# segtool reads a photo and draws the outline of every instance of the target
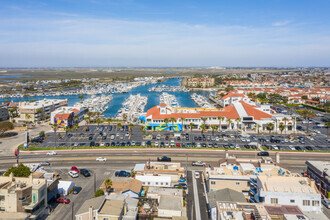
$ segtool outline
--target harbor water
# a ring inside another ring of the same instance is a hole
[[[103,114],[104,116],[109,117],[114,117],[122,106],[122,103],[131,95],[135,95],[139,94],[142,96],[147,96],[148,100],[144,111],[159,104],[159,97],[162,92],[158,92],[150,91],[149,93],[148,89],[155,86],[163,86],[161,85],[170,86],[180,86],[182,78],[171,78],[162,83],[150,84],[138,87],[133,89],[126,93],[117,93],[113,94],[113,100],[108,104],[108,108]],[[4,98],[0,99],[0,103],[4,102],[4,100],[12,101],[16,102],[23,101],[28,101],[33,99],[40,100],[45,98],[50,99],[68,99],[68,105],[73,106],[76,102],[83,101],[78,98],[78,95],[64,95],[62,96],[36,96],[17,98],[18,97],[10,98]],[[208,97],[209,92],[199,91],[198,92],[194,91],[189,92],[177,91],[166,92],[175,96],[180,106],[185,107],[198,107],[194,101],[190,97],[193,92],[197,93],[204,96]],[[85,95],[83,100],[92,97],[89,95]],[[100,96],[99,94],[95,96]]]

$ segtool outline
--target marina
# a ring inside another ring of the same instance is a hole
[[[146,96],[142,96],[139,94],[135,95],[130,95],[123,104],[123,106],[122,108],[118,110],[118,112],[115,118],[119,120],[126,120],[133,123],[138,121],[139,116],[144,112],[145,107],[147,103],[148,98]]]
[[[81,107],[88,108],[89,111],[94,112],[99,112],[103,113],[104,111],[108,109],[108,107],[109,103],[113,100],[113,96],[111,94],[106,96],[105,95],[97,96],[93,96],[90,98],[83,100],[85,101],[78,102],[73,105],[76,107]]]
[[[180,86],[170,86],[160,85],[162,86],[158,85],[160,86],[155,86],[148,89],[149,92],[179,92],[177,91],[189,92],[190,90],[190,89]]]
[[[180,106],[175,96],[164,92],[165,93],[162,93],[159,97],[159,103],[164,103],[169,106],[176,107],[180,107]]]
[[[196,93],[192,93],[194,94],[191,94],[191,98],[199,107],[211,109],[215,109],[216,107],[208,101],[206,97],[203,96]]]
[[[121,109],[123,104],[127,98],[131,95],[141,94],[141,96],[147,96],[148,100],[145,109],[151,108],[159,104],[159,96],[163,93],[159,92],[149,92],[148,89],[155,86],[163,86],[161,85],[170,86],[180,86],[182,78],[171,78],[163,82],[154,84],[150,83],[133,88],[129,91],[125,93],[111,93],[113,100],[108,104],[108,108],[102,113],[106,117],[115,117],[119,109]],[[83,98],[79,98],[79,94],[65,93],[59,93],[54,95],[48,94],[46,98],[53,99],[68,99],[68,106],[74,106],[76,103],[92,97],[92,95],[87,94],[83,94],[84,96]],[[175,91],[177,92],[168,92],[168,94],[174,95],[177,100],[177,102],[186,107],[198,107],[194,101],[192,100],[190,96],[192,92]],[[44,96],[43,93],[39,93],[39,95],[32,96],[18,97],[16,96],[12,97],[0,98],[0,103],[5,101],[12,102],[10,101],[17,102],[33,100],[41,100],[45,98],[45,94]],[[202,94],[206,96],[210,93],[207,91],[196,91],[197,94]],[[95,97],[101,96],[101,94],[94,94]],[[110,95],[110,93],[103,93],[105,96]],[[59,95],[64,94],[66,95]]]

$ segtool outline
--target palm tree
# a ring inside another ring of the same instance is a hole
[[[164,122],[166,125],[166,129],[167,131],[169,119],[168,118],[164,118]]]
[[[112,182],[112,180],[108,178],[104,180],[104,184],[106,188],[107,193],[109,194],[111,190]]]
[[[275,124],[275,132],[277,135],[277,131],[278,125],[277,127],[278,123],[278,119],[275,119],[273,120]]]
[[[55,134],[54,139],[55,137],[55,150],[56,148],[56,144],[57,140],[56,131],[57,133],[58,124],[56,123],[52,124],[51,123],[51,128],[52,128]]]
[[[227,119],[228,124],[230,129],[233,127],[231,126],[232,124],[232,120],[231,119]]]
[[[27,120],[31,119],[31,115],[27,113],[26,112],[25,117]]]
[[[79,116],[78,115],[74,115],[74,123],[77,123],[79,120]]]
[[[285,129],[285,125],[284,124],[280,124],[279,127],[279,131],[280,129],[281,134],[281,136],[284,129]]]
[[[221,130],[221,123],[224,119],[224,117],[220,116],[217,117],[219,121],[219,130]]]
[[[144,136],[145,136],[146,132],[145,127],[143,124],[141,127],[140,125],[140,129],[139,127],[140,131],[142,131]]]
[[[294,135],[296,130],[297,119],[298,118],[294,117],[292,119],[294,127],[293,126]]]
[[[204,135],[202,134],[206,131],[206,127],[203,123],[200,127],[202,135]]]
[[[315,117],[315,114],[313,110],[309,109],[303,109],[305,110],[301,110],[299,113],[306,121],[307,119],[307,131],[306,131],[308,134],[309,130],[309,120],[314,117]]]
[[[213,137],[214,135],[214,131],[217,130],[217,126],[215,125],[211,125],[212,133]]]
[[[127,119],[127,115],[128,114],[124,113],[122,115],[123,120],[126,121]]]
[[[271,132],[274,128],[274,124],[272,123],[268,123],[267,122],[266,127],[269,132],[269,137]]]
[[[73,127],[74,130],[75,128],[75,136],[77,136],[77,132],[80,127],[79,124],[74,124]]]
[[[172,125],[173,131],[174,129],[174,123],[176,123],[176,118],[175,117],[171,117]]]
[[[108,123],[109,127],[112,121],[112,118],[107,118],[104,120]]]
[[[130,123],[128,126],[130,130],[131,136],[132,136],[134,125],[133,123]]]
[[[240,121],[241,123],[241,118],[237,118],[235,119],[236,125],[236,132],[235,143],[235,147],[236,145],[237,141],[236,143],[238,137],[238,133],[239,127],[238,128]]]
[[[182,117],[180,119],[182,123],[182,132],[184,129],[184,123],[185,119],[186,118]]]
[[[86,117],[84,118],[87,122],[87,124],[90,124],[90,117]]]
[[[71,128],[68,126],[66,126],[64,128],[66,137],[68,133],[69,132],[71,131]],[[70,140],[71,140],[71,139],[70,138]]]
[[[328,144],[329,136],[330,122],[325,122],[325,126],[327,129],[327,142]]]
[[[288,118],[285,117],[281,120],[283,120],[285,124],[284,123],[285,127],[285,133],[286,135],[287,128],[286,123],[287,125]]]
[[[102,122],[103,121],[99,118],[97,118],[96,121],[98,128],[99,126]]]
[[[117,131],[123,126],[121,125],[123,124],[119,123],[115,126],[117,127]]]
[[[257,123],[256,128],[259,135],[259,130],[261,126],[260,124],[258,124]]]
[[[195,126],[195,124],[191,122],[189,125],[191,131],[192,133],[192,130]]]

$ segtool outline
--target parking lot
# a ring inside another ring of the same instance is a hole
[[[54,201],[50,205],[53,210],[48,218],[51,219],[71,219],[72,213],[75,214],[79,209],[85,200],[94,197],[94,186],[97,190],[104,180],[113,174],[115,170],[103,168],[95,169],[88,169],[92,175],[89,177],[85,177],[81,175],[77,178],[73,178],[68,175],[68,171],[70,170],[70,167],[67,168],[61,168],[52,169],[52,172],[60,173],[61,180],[69,181],[73,181],[77,187],[82,187],[81,191],[77,194],[72,193],[64,197],[70,199],[70,204],[61,204]]]
[[[329,151],[327,136],[321,132],[312,132],[308,135],[298,134],[294,135],[278,134],[257,134],[251,135],[236,133],[235,131],[211,132],[210,131],[202,133],[198,131],[169,132],[150,132],[144,137],[139,125],[135,125],[131,132],[126,124],[122,128],[118,129],[113,125],[99,125],[101,126],[92,125],[90,126],[82,126],[78,129],[68,133],[63,132],[49,133],[43,142],[38,145],[38,147],[68,147],[120,147],[139,146],[160,147],[158,148],[173,147],[202,148],[245,149],[257,149],[257,145],[269,150],[287,150],[310,151]],[[303,124],[301,126],[307,126]]]

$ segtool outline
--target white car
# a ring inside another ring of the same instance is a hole
[[[291,145],[288,147],[292,150],[297,150]]]
[[[135,140],[134,142],[133,140],[131,143],[131,146],[135,146],[136,144]]]
[[[200,178],[200,176],[199,172],[195,172],[194,175],[195,173],[195,177],[196,179]]]
[[[68,174],[70,176],[73,178],[75,178],[79,177],[79,173],[75,171],[69,171]]]
[[[224,137],[224,141],[228,141],[228,138],[226,137]]]
[[[159,143],[157,142],[155,142],[155,146],[158,147],[159,145]]]
[[[165,145],[167,148],[169,146],[169,142],[166,142]]]
[[[218,142],[220,140],[219,137],[217,137],[214,139]]]
[[[147,144],[143,141],[141,144],[141,146],[145,146]]]
[[[103,142],[101,142],[100,146],[105,146],[105,143]]]
[[[46,155],[57,155],[56,151],[49,151],[51,152],[47,152]]]
[[[107,159],[103,157],[99,157],[95,159],[97,160],[95,161],[103,162],[107,161]]]
[[[284,142],[287,143],[290,141],[288,139],[284,139]]]

